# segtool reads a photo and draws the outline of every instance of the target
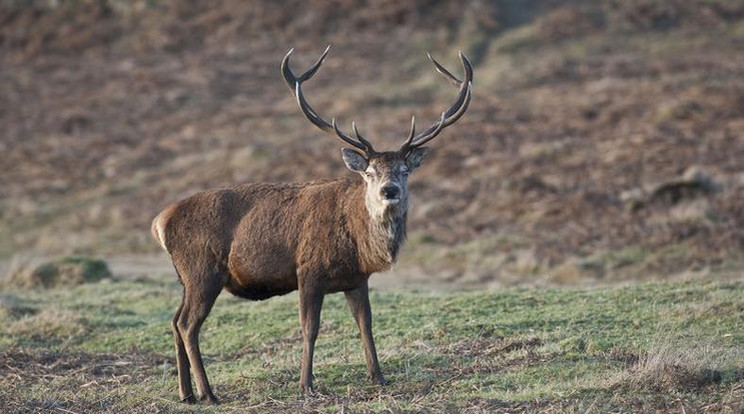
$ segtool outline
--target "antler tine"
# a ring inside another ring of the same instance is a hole
[[[456,101],[450,108],[443,112],[442,120],[428,127],[425,131],[414,137],[410,136],[401,147],[401,151],[409,151],[414,148],[420,146],[434,138],[440,133],[442,129],[454,123],[464,114],[468,107],[472,96],[472,91],[473,71],[471,63],[461,50],[459,54],[465,77],[461,80],[455,76],[440,64],[430,54],[426,54],[433,63],[438,71],[451,81],[460,87]]]
[[[452,116],[459,112],[460,108],[465,102],[473,81],[473,71],[471,63],[465,55],[460,50],[459,55],[465,76],[464,80],[462,82],[453,75],[432,58],[432,60],[437,68],[438,71],[443,74],[458,85],[460,88],[456,101],[447,111],[447,121],[445,127],[453,123],[458,119]],[[433,125],[430,129],[434,129]]]
[[[412,143],[407,147],[407,151],[422,145],[437,136],[446,126],[446,112],[442,112],[441,118],[437,123],[432,126],[434,129],[430,131],[428,135],[423,135],[412,141]]]
[[[329,45],[323,53],[313,65],[306,71],[298,77],[294,75],[289,66],[290,57],[294,49],[290,49],[282,61],[281,66],[281,71],[284,79],[288,86],[294,91],[297,103],[305,116],[309,121],[325,132],[331,135],[336,135],[346,143],[363,151],[368,155],[373,154],[374,150],[370,142],[363,138],[355,131],[357,138],[356,140],[346,134],[335,124],[335,120],[330,124],[317,114],[317,113],[309,104],[302,93],[301,84],[312,77],[321,66],[330,49]]]
[[[411,126],[409,136],[407,140],[403,144],[402,148],[407,148],[411,143],[415,136],[415,115],[412,115],[411,122]]]
[[[332,118],[332,127],[336,135],[341,139],[347,143],[353,146],[366,152],[368,151],[368,147],[362,143],[355,140],[347,135],[342,131],[341,131],[336,122],[335,118]]]
[[[434,138],[440,133],[442,129],[452,124],[464,114],[468,107],[471,99],[471,86],[470,82],[466,94],[465,100],[456,113],[447,117],[447,111],[444,111],[445,119],[433,125],[425,132],[416,137],[410,145],[409,144],[410,149],[420,146]]]
[[[427,53],[428,58],[430,59],[435,66],[437,71],[449,79],[458,86],[461,86],[463,82],[440,64],[438,61],[436,61],[430,53]],[[461,50],[458,53],[465,75],[465,79],[472,82],[473,76],[473,72],[472,65],[468,58],[464,54]]]
[[[322,54],[314,64],[308,70],[298,77],[296,77],[289,67],[289,63],[290,57],[294,50],[294,48],[290,49],[283,59],[281,65],[281,70],[286,82],[290,88],[294,90],[294,84],[297,82],[303,82],[311,78],[317,71],[319,69],[330,50],[330,45],[328,45]]]
[[[311,78],[315,74],[322,64],[324,60],[329,52],[331,46],[328,45],[322,54],[314,64],[304,73],[300,76],[299,81],[303,82]]]
[[[352,129],[354,133],[357,140],[361,143],[367,147],[370,153],[374,153],[374,151],[372,147],[372,144],[361,135],[358,130],[356,124],[352,120]]]
[[[445,68],[437,61],[433,57],[430,53],[427,52],[427,56],[435,66],[438,72],[446,77],[456,85],[459,86],[463,83],[461,80],[455,76]],[[459,53],[462,54],[462,52]]]

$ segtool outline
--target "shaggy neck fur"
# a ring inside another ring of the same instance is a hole
[[[390,269],[395,262],[398,253],[406,238],[406,225],[408,202],[407,193],[402,194],[399,204],[384,206],[366,194],[366,185],[362,185],[366,195],[364,206],[367,213],[364,225],[367,235],[360,240],[360,256],[362,268],[367,273],[374,273]]]

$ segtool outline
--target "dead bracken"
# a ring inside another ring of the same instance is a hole
[[[277,60],[291,45],[306,51],[330,38],[343,61],[318,75],[318,87],[338,85],[331,95],[311,104],[318,108],[328,105],[342,127],[364,107],[364,133],[389,139],[414,111],[421,120],[437,117],[433,102],[444,97],[445,86],[420,73],[425,64],[409,59],[426,48],[416,39],[430,39],[432,48],[462,48],[481,72],[467,120],[411,184],[420,198],[411,211],[410,224],[422,232],[411,237],[432,242],[408,247],[412,261],[400,263],[400,269],[420,266],[439,281],[511,284],[561,272],[550,282],[564,284],[672,275],[701,269],[738,268],[744,263],[741,246],[744,139],[744,55],[741,50],[744,3],[738,0],[656,0],[539,2],[474,1],[463,7],[442,0],[371,3],[359,1],[309,2],[307,12],[275,2],[214,2],[102,1],[3,1],[18,8],[0,12],[2,46],[0,94],[3,98],[0,180],[0,255],[38,248],[44,254],[63,254],[69,251],[154,251],[157,247],[140,232],[166,200],[176,200],[196,190],[245,181],[294,181],[333,176],[341,161],[317,162],[333,145],[302,125],[277,73]],[[624,254],[620,273],[606,255],[637,250],[645,255]],[[683,174],[697,166],[712,182]],[[382,72],[375,61],[383,57],[391,63]],[[342,87],[367,82],[365,89]]]

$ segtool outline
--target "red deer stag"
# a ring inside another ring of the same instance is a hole
[[[306,118],[322,130],[339,138],[354,149],[342,148],[343,163],[362,178],[287,184],[252,183],[201,192],[169,206],[155,217],[152,226],[153,236],[170,255],[178,276],[184,287],[182,301],[172,321],[176,349],[180,399],[190,403],[196,403],[189,370],[193,372],[200,399],[212,403],[217,402],[207,379],[198,341],[200,328],[223,288],[235,295],[251,300],[261,300],[299,290],[299,313],[303,342],[300,382],[302,392],[312,393],[312,367],[314,346],[318,332],[321,308],[325,294],[343,291],[361,334],[369,374],[376,383],[385,384],[379,365],[372,334],[371,312],[368,294],[368,279],[371,274],[391,268],[405,239],[408,204],[407,180],[410,173],[422,164],[427,148],[422,146],[463,115],[470,103],[473,74],[471,64],[463,54],[459,55],[464,71],[464,79],[460,80],[429,56],[438,71],[460,87],[456,100],[437,122],[417,135],[413,118],[408,138],[397,151],[377,152],[352,123],[353,137],[342,131],[333,119],[329,124],[305,100],[300,86],[317,72],[328,52],[327,48],[310,69],[298,77],[288,68],[292,49],[282,60],[281,72]]]

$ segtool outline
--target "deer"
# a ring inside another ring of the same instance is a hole
[[[454,104],[442,113],[437,121],[417,135],[414,115],[411,120],[409,136],[397,150],[378,152],[360,133],[355,123],[351,125],[353,136],[341,130],[334,117],[329,124],[312,108],[303,95],[302,84],[317,72],[330,50],[330,45],[311,67],[299,76],[293,74],[289,64],[293,49],[281,61],[281,73],[302,113],[314,126],[348,144],[340,151],[345,166],[354,173],[351,178],[299,183],[248,183],[200,192],[168,206],[153,219],[151,230],[154,238],[169,255],[183,289],[182,301],[171,322],[176,351],[179,392],[181,402],[196,403],[191,378],[193,374],[200,401],[210,404],[218,404],[207,377],[199,345],[199,331],[222,290],[255,302],[298,290],[300,328],[302,335],[302,355],[299,384],[301,393],[313,394],[313,356],[324,296],[331,293],[343,292],[361,336],[369,379],[385,386],[373,338],[368,279],[372,274],[388,270],[392,267],[405,240],[409,197],[407,184],[409,175],[421,165],[429,148],[425,145],[463,116],[471,101],[473,74],[472,64],[463,53],[458,52],[465,78],[459,79],[428,54],[437,71],[459,88]]]

